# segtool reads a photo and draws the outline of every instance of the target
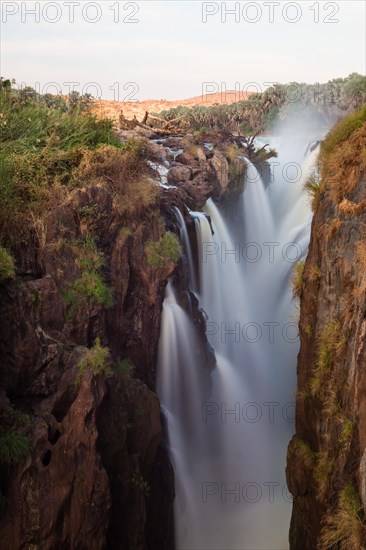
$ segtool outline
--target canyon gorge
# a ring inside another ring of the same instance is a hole
[[[11,150],[5,138],[4,176],[13,182],[11,195],[0,189],[2,234],[0,250],[0,547],[10,549],[241,550],[251,548],[271,550],[358,549],[366,547],[365,508],[366,504],[365,315],[366,107],[362,107],[336,122],[294,112],[274,126],[272,134],[259,133],[251,139],[218,130],[159,132],[145,125],[115,129],[94,118],[80,147],[58,145],[73,133],[51,122],[46,134],[25,137],[34,147],[21,168],[16,158],[26,155],[23,142]]]

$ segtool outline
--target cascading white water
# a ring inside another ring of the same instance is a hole
[[[178,207],[174,207],[174,211],[178,220],[180,228],[180,240],[182,244],[184,249],[184,253],[186,254],[189,273],[189,277],[190,287],[192,291],[195,291],[197,286],[195,272],[193,262],[192,252],[190,244],[189,237],[185,222],[182,214]]]
[[[205,550],[284,549],[288,547],[288,532],[291,504],[285,481],[285,458],[287,445],[294,429],[294,404],[296,381],[296,358],[298,347],[296,308],[292,301],[289,281],[293,267],[306,253],[309,237],[311,216],[303,186],[315,161],[316,151],[303,158],[303,147],[295,147],[282,143],[279,148],[280,157],[272,161],[273,182],[266,189],[256,168],[249,161],[245,189],[241,199],[231,206],[230,216],[209,200],[202,213],[192,213],[196,226],[199,256],[199,281],[193,283],[201,306],[207,314],[207,336],[216,353],[217,365],[212,372],[209,393],[200,372],[204,367],[198,363],[196,337],[192,322],[177,302],[172,287],[168,285],[163,313],[158,365],[158,391],[168,422],[169,443],[176,479],[176,541],[178,550]],[[302,174],[292,178],[286,171],[293,168],[290,163],[302,166]]]

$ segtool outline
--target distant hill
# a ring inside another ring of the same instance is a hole
[[[143,118],[147,110],[150,113],[156,113],[176,107],[181,105],[189,107],[198,105],[207,106],[211,106],[215,104],[231,104],[238,101],[247,99],[253,92],[242,92],[230,90],[222,93],[221,92],[197,96],[186,99],[171,101],[163,99],[159,100],[150,100],[131,102],[122,102],[103,100],[96,100],[94,110],[99,115],[106,116],[113,119],[118,120],[121,109],[126,119],[131,119],[135,116],[139,121]]]

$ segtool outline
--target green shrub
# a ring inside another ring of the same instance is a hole
[[[110,353],[108,348],[102,346],[101,342],[99,337],[97,337],[93,347],[87,351],[86,355],[83,359],[78,365],[79,375],[79,379],[87,372],[91,373],[94,376],[101,374],[108,376],[112,373],[110,366]]]
[[[9,467],[14,466],[22,462],[27,455],[29,451],[29,443],[28,438],[24,435],[14,432],[10,432],[5,434],[0,437],[0,463],[4,465]]]
[[[124,359],[122,360],[118,360],[116,366],[118,374],[119,373],[128,378],[131,378],[133,375],[135,367],[133,363],[128,359]]]
[[[164,268],[171,262],[177,263],[180,253],[180,247],[178,237],[170,232],[166,232],[157,242],[150,241],[145,244],[145,252],[149,266]]]
[[[65,301],[68,307],[68,320],[73,316],[75,305],[81,305],[84,303],[97,303],[102,305],[106,308],[112,307],[113,303],[113,298],[112,291],[103,281],[101,270],[104,264],[104,258],[102,254],[98,249],[94,238],[89,236],[85,240],[79,247],[74,245],[72,247],[76,255],[76,263],[82,272],[80,277],[72,283],[65,295]]]
[[[66,303],[71,306],[86,301],[89,303],[95,302],[102,305],[106,308],[112,307],[113,303],[113,299],[112,290],[104,283],[100,274],[95,271],[84,271],[81,276],[73,284],[65,296]]]
[[[7,279],[11,279],[15,277],[15,272],[14,261],[12,257],[6,249],[0,246],[0,283]]]
[[[294,298],[300,298],[304,289],[304,280],[303,278],[305,266],[305,261],[301,260],[296,265],[294,269],[294,271],[292,279],[292,293]]]
[[[114,131],[110,120],[100,120],[89,114],[80,114],[77,109],[73,112],[65,112],[63,102],[52,101],[29,90],[22,94],[2,86],[0,90],[0,142],[1,146],[0,163],[0,224],[3,236],[19,239],[29,231],[29,220],[33,213],[40,214],[45,205],[55,197],[54,187],[58,184],[66,185],[73,180],[73,173],[80,163],[86,150],[93,150],[102,144],[109,144],[116,148],[121,147],[120,140]]]

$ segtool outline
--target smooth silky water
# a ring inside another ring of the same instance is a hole
[[[177,213],[191,278],[191,286],[207,316],[207,337],[216,354],[217,364],[211,374],[210,388],[200,374],[205,367],[196,359],[197,335],[188,314],[178,305],[173,285],[168,284],[163,309],[158,361],[158,392],[167,421],[170,453],[176,480],[175,520],[177,550],[239,550],[254,549],[283,550],[288,548],[288,533],[291,510],[291,499],[286,487],[285,470],[287,445],[294,431],[294,406],[296,383],[296,359],[299,347],[297,332],[298,309],[292,299],[290,280],[294,265],[306,255],[310,232],[311,214],[304,188],[305,181],[314,170],[318,149],[304,155],[306,143],[276,140],[272,145],[278,150],[279,157],[271,160],[271,182],[265,186],[256,168],[249,161],[244,192],[227,211],[209,199],[203,213],[193,212],[199,250],[198,269],[192,268],[193,257],[183,218]],[[198,273],[198,280],[193,280],[194,273]],[[295,164],[302,167],[299,174]]]

